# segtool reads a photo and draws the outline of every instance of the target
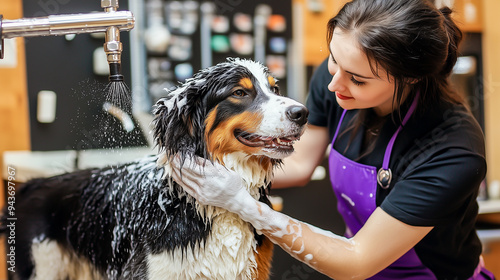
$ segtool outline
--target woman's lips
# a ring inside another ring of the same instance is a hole
[[[343,95],[338,92],[336,92],[336,96],[340,99],[342,100],[346,100],[353,99],[353,97],[348,97]]]

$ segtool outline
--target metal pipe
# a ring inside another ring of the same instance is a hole
[[[128,11],[118,11],[114,12],[100,12],[84,14],[52,15],[46,17],[26,18],[12,20],[2,19],[2,32],[0,38],[5,39],[20,37],[53,36],[72,34],[89,33],[106,32],[109,27],[114,27],[121,31],[130,31],[134,26],[135,20],[133,14]]]
[[[24,18],[13,20],[3,20],[0,14],[0,58],[3,58],[3,39],[8,39],[18,37],[53,36],[72,34],[89,33],[96,33],[100,32],[105,33],[105,38],[104,49],[106,53],[110,71],[109,81],[118,82],[124,81],[121,72],[121,55],[123,48],[120,39],[120,31],[128,31],[134,28],[135,23],[135,19],[132,13],[128,11],[116,11],[119,7],[118,0],[101,0],[101,7],[106,12],[99,12],[83,14],[51,15],[44,17],[28,18]]]

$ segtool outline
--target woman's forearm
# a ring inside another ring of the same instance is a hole
[[[246,210],[238,212],[243,220],[252,223],[259,233],[266,235],[272,242],[278,245],[289,254],[320,272],[335,279],[365,279],[372,276],[388,266],[417,244],[433,227],[418,227],[405,224],[392,217],[378,207],[370,217],[363,228],[353,237],[349,239],[296,220],[284,214],[273,210],[265,204],[254,200],[247,199],[247,202],[241,205]]]
[[[285,165],[283,165],[283,168],[277,168],[274,172],[274,177],[272,183],[273,189],[285,188],[290,187],[302,187],[306,185],[310,180],[312,173],[307,171],[302,167],[296,164],[290,163],[285,162]]]
[[[365,272],[360,268],[355,243],[352,239],[348,239],[320,229],[305,223],[296,220],[282,213],[273,210],[265,204],[259,202],[254,200],[248,203],[255,203],[253,207],[249,205],[239,212],[241,218],[252,223],[258,232],[267,236],[270,240],[292,256],[310,266],[316,270],[330,277],[337,279],[365,279]]]

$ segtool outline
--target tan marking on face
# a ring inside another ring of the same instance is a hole
[[[206,123],[205,138],[207,145],[207,149],[213,160],[215,160],[224,165],[223,159],[225,155],[235,152],[243,152],[251,156],[257,153],[261,150],[261,147],[250,147],[245,145],[238,141],[234,135],[234,130],[239,129],[251,133],[255,132],[256,128],[260,125],[262,118],[260,114],[252,112],[243,112],[219,123],[216,128],[212,131],[217,113],[218,107],[217,107],[208,114],[205,123]],[[261,163],[262,167],[268,169],[272,162],[266,157],[264,158],[260,156],[250,157],[249,160],[255,160]]]
[[[253,89],[253,84],[251,80],[252,79],[245,77],[247,78],[242,78],[239,83],[239,85],[246,89]]]

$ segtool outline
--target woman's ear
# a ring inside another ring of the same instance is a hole
[[[413,78],[409,79],[408,80],[408,84],[413,85],[414,85],[421,81],[421,79]]]

